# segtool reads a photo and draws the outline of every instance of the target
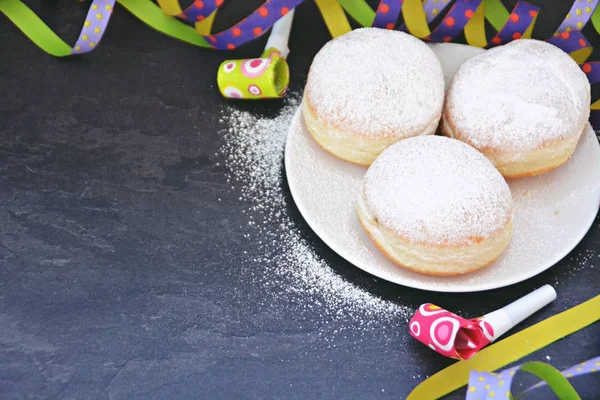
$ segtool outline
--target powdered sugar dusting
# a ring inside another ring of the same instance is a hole
[[[367,135],[392,135],[405,136],[422,132],[436,118],[440,117],[444,94],[444,80],[440,63],[431,49],[421,41],[405,33],[374,28],[356,29],[326,44],[314,58],[309,75],[305,94],[319,119],[341,126],[347,131]]]
[[[258,245],[258,255],[249,259],[249,265],[261,268],[252,279],[267,288],[284,287],[285,292],[304,298],[308,307],[318,303],[325,313],[335,318],[342,316],[351,317],[363,328],[386,321],[408,320],[412,312],[409,308],[381,299],[347,281],[333,271],[302,236],[298,226],[286,211],[287,206],[283,186],[283,161],[285,142],[292,117],[299,103],[297,96],[292,96],[276,118],[261,118],[250,113],[230,108],[223,110],[223,121],[229,128],[223,132],[225,143],[220,151],[225,155],[230,178],[238,187],[241,192],[241,199],[247,206],[246,212],[250,224],[255,231],[247,236]]]
[[[519,40],[487,51],[468,60],[461,66],[448,93],[447,102],[450,106],[451,121],[455,127],[468,142],[479,148],[486,147],[525,151],[534,149],[551,140],[579,134],[586,123],[589,115],[590,86],[585,75],[568,55],[553,45],[535,40]]]
[[[485,237],[504,228],[512,213],[512,200],[510,190],[504,179],[487,159],[473,148],[457,140],[436,136],[427,136],[407,139],[390,147],[374,162],[365,176],[364,185],[365,198],[372,213],[383,225],[410,240],[438,244],[451,244],[460,243],[472,237]]]

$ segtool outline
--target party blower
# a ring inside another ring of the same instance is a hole
[[[538,289],[502,308],[478,318],[468,320],[432,304],[428,303],[421,305],[409,323],[410,332],[413,337],[437,352],[445,356],[456,359],[469,359],[481,349],[498,338],[519,323],[556,299],[556,291],[549,285],[544,285]]]
[[[286,59],[289,52],[288,43],[294,13],[293,9],[274,24],[261,58],[237,60],[226,60],[220,66],[218,71],[217,80],[221,94],[226,98],[239,99],[260,99],[281,98],[285,96],[289,83],[289,69]]]

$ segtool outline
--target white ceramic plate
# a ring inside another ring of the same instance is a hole
[[[544,271],[566,256],[582,239],[594,221],[600,205],[600,146],[591,125],[584,134],[572,159],[564,166],[548,174],[509,182],[516,205],[514,219],[514,235],[508,248],[498,260],[489,267],[471,274],[455,277],[435,277],[417,274],[398,267],[379,252],[359,225],[355,210],[355,203],[366,168],[350,164],[338,159],[321,149],[306,130],[299,109],[293,119],[286,144],[285,163],[287,177],[292,195],[299,210],[312,229],[328,246],[342,257],[364,271],[391,282],[410,287],[441,292],[469,292],[493,289],[523,281]],[[483,50],[456,44],[431,45],[442,63],[447,83],[465,59]]]

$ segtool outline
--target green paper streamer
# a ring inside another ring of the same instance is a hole
[[[18,0],[0,0],[0,12],[2,12],[28,37],[40,48],[50,54],[56,57],[63,57],[71,54],[72,48],[57,35],[30,9],[25,4]]]
[[[545,381],[555,394],[561,399],[582,400],[571,384],[561,373],[559,370],[546,363],[534,361],[532,362],[527,362],[520,366],[519,370],[530,373]]]
[[[168,16],[155,4],[149,0],[118,0],[118,3],[147,25],[159,32],[190,44],[206,48],[212,47],[205,39],[196,32],[194,28],[180,21],[173,17]]]
[[[360,25],[368,27],[372,26],[372,24],[375,18],[375,11],[363,0],[337,0],[341,5]]]
[[[486,18],[494,28],[496,31],[500,31],[503,27],[510,15],[506,8],[500,0],[485,0],[485,16]]]
[[[600,4],[595,10],[591,17],[592,23],[596,31],[600,33]]]

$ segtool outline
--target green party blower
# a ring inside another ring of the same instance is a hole
[[[263,99],[284,98],[289,84],[289,69],[286,59],[289,52],[288,43],[293,18],[294,10],[291,10],[277,22],[273,26],[264,51],[260,58],[237,60],[226,60],[218,68],[217,81],[220,92],[225,98],[254,100]]]

